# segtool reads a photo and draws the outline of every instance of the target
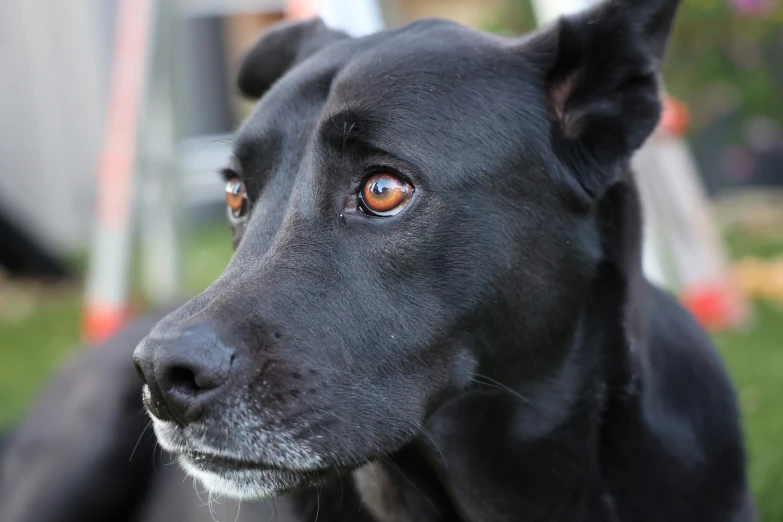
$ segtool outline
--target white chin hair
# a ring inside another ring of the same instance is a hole
[[[200,469],[192,464],[185,458],[179,457],[178,462],[187,473],[200,481],[210,492],[239,500],[264,500],[276,497],[296,487],[303,485],[301,479],[291,472],[280,470],[227,470],[221,474],[217,474]]]

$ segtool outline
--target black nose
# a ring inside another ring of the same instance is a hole
[[[157,328],[139,344],[134,353],[134,365],[139,376],[149,389],[149,396],[144,400],[152,414],[161,419],[185,425],[198,419],[210,405],[219,401],[228,382],[233,359],[233,352],[220,339],[216,331],[209,326],[202,324],[178,328]]]

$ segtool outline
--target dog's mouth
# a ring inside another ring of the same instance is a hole
[[[330,468],[319,468],[307,470],[302,470],[289,468],[272,464],[238,459],[197,451],[186,451],[179,454],[180,460],[187,464],[204,472],[216,474],[224,474],[228,472],[267,472],[296,475],[306,478],[316,477],[330,473]]]
[[[197,479],[213,493],[226,495],[234,498],[252,500],[269,498],[305,487],[317,486],[340,472],[317,459],[307,458],[300,453],[298,459],[290,453],[287,457],[278,444],[278,452],[271,451],[266,459],[261,453],[255,458],[245,458],[241,456],[228,456],[223,452],[204,447],[203,443],[196,442],[186,435],[181,428],[165,422],[157,421],[154,424],[158,440],[164,449],[175,456],[186,472]]]
[[[264,463],[241,460],[197,451],[187,451],[180,454],[180,458],[192,466],[200,469],[204,471],[219,474],[228,471],[271,471],[294,472],[297,471]]]
[[[270,498],[305,487],[311,487],[321,485],[336,472],[327,468],[302,471],[269,464],[225,457],[197,451],[186,451],[179,454],[179,462],[188,473],[197,478],[211,491],[217,494],[223,494],[239,499],[254,500]]]

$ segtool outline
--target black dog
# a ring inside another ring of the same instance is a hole
[[[745,458],[734,392],[707,337],[673,299],[649,285],[641,274],[639,201],[627,163],[655,127],[660,114],[658,75],[677,1],[615,0],[520,39],[494,38],[445,21],[425,21],[356,40],[316,22],[283,25],[262,38],[249,53],[239,75],[243,93],[261,98],[258,108],[237,134],[234,159],[225,171],[236,253],[222,276],[208,290],[160,322],[136,350],[135,359],[160,445],[179,456],[184,467],[216,492],[244,498],[270,497],[296,489],[314,505],[320,484],[330,488],[349,473],[368,510],[345,509],[318,520],[503,521],[745,521],[754,518],[745,480]]]

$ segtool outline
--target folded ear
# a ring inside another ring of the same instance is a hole
[[[285,22],[278,24],[262,35],[250,49],[241,64],[238,76],[238,89],[248,97],[259,98],[275,81],[296,64],[304,60],[318,51],[336,42],[351,38],[346,33],[328,28],[319,17],[307,21],[293,22]]]
[[[656,127],[660,114],[658,75],[678,0],[609,0],[583,13],[562,18],[551,26],[544,29],[523,44],[530,48],[537,64],[544,70],[546,92],[552,125],[552,141],[555,151],[574,173],[581,188],[591,198],[598,197],[617,177],[620,163],[630,158]]]

